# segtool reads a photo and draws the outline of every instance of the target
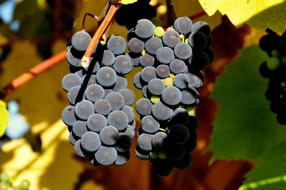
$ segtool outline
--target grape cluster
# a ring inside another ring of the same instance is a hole
[[[270,107],[271,111],[277,114],[277,121],[282,125],[286,124],[286,30],[282,36],[280,36],[274,32],[269,29],[267,31],[268,33],[261,38],[259,44],[262,50],[266,51],[268,55],[268,60],[264,61],[260,66],[260,72],[262,76],[269,79],[268,87],[265,94],[266,97],[271,103]]]
[[[67,46],[67,62],[69,63],[71,73],[66,74],[62,80],[62,85],[67,94],[69,105],[62,111],[62,120],[67,125],[70,132],[69,138],[70,142],[74,146],[76,154],[82,157],[87,157],[93,165],[121,165],[126,164],[130,156],[129,151],[135,132],[134,109],[130,106],[133,104],[135,96],[132,90],[128,89],[127,79],[124,76],[132,70],[133,65],[130,57],[125,54],[126,43],[124,38],[120,36],[112,35],[104,46],[99,44],[95,50],[89,67],[87,71],[81,67],[80,61],[91,40],[90,35],[84,31],[79,31],[74,34]]]
[[[196,90],[203,85],[203,77],[200,71],[213,60],[213,53],[209,46],[212,40],[210,33],[210,29],[207,23],[200,21],[193,24],[191,20],[187,17],[179,17],[174,21],[174,26],[169,28],[165,31],[162,27],[155,27],[152,22],[146,19],[139,20],[135,28],[130,31],[128,35],[128,50],[134,66],[141,66],[142,70],[134,75],[134,84],[137,88],[142,90],[144,98],[139,99],[136,103],[136,110],[139,114],[142,120],[139,131],[138,144],[136,148],[136,154],[138,158],[146,160],[150,159],[153,164],[154,171],[160,175],[167,175],[172,171],[173,167],[182,168],[187,168],[191,162],[191,152],[196,146],[196,130],[197,125],[196,118],[192,115],[194,106],[199,102],[199,92]]]

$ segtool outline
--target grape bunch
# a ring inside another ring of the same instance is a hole
[[[278,122],[283,125],[286,124],[286,31],[280,36],[274,32],[269,29],[267,29],[268,34],[264,35],[260,40],[259,44],[262,50],[266,51],[268,55],[268,59],[261,64],[259,70],[261,75],[269,80],[268,87],[265,93],[266,98],[271,102],[270,107],[271,111],[277,114],[276,117]]]
[[[136,149],[136,156],[141,159],[146,160],[151,160],[155,172],[160,175],[167,175],[172,171],[173,167],[182,168],[186,168],[190,166],[191,162],[191,151],[196,147],[196,131],[197,123],[196,119],[193,115],[194,106],[199,103],[199,92],[196,90],[203,85],[203,77],[201,70],[213,60],[213,53],[210,47],[212,40],[210,33],[210,28],[207,23],[200,21],[193,24],[191,20],[187,17],[179,17],[174,21],[174,26],[169,28],[165,31],[162,27],[154,26],[152,22],[146,19],[139,20],[135,28],[130,31],[128,35],[128,45],[129,55],[132,59],[133,65],[142,67],[142,70],[134,75],[134,84],[137,88],[142,90],[143,97],[136,102],[136,110],[141,118],[141,125],[139,132],[138,143]]]
[[[130,155],[129,151],[135,132],[134,109],[130,106],[134,103],[135,96],[132,90],[128,89],[128,82],[124,75],[130,72],[133,66],[131,59],[128,55],[125,55],[126,43],[123,37],[115,35],[110,36],[110,37],[105,45],[98,44],[91,59],[91,63],[87,71],[81,67],[80,61],[91,40],[90,35],[84,31],[79,31],[74,34],[67,46],[67,62],[69,63],[71,73],[66,74],[62,80],[62,84],[63,88],[67,93],[69,104],[62,112],[62,120],[67,125],[70,132],[69,139],[74,148],[77,155],[88,158],[93,165],[122,165],[127,163]]]

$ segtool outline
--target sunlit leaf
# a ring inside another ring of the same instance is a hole
[[[0,99],[0,117],[1,115],[0,120],[0,137],[5,133],[8,123],[8,119],[9,115],[7,110],[6,108],[6,104],[2,101]]]
[[[250,20],[253,16],[258,15],[255,21],[248,22],[254,26],[263,26],[263,28],[268,27],[273,28],[276,30],[280,28],[285,28],[285,24],[286,16],[285,11],[281,11],[280,15],[278,11],[268,11],[268,9],[276,5],[281,9],[285,9],[285,5],[283,0],[259,0],[261,1],[251,0],[244,1],[238,0],[222,0],[218,1],[214,0],[199,0],[201,5],[208,15],[213,15],[217,11],[224,15],[227,15],[233,24],[237,25],[241,25],[241,24]],[[270,20],[265,19],[265,17],[270,18],[276,22],[270,22]],[[264,16],[258,16],[262,14]]]
[[[130,4],[136,2],[138,0],[121,0],[121,3],[124,4]]]

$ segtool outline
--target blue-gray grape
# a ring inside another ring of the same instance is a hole
[[[144,68],[143,69],[140,74],[141,79],[147,83],[151,80],[151,79],[156,78],[156,69],[152,66],[148,66]]]
[[[185,60],[189,59],[192,55],[192,49],[188,44],[180,42],[180,43],[177,44],[174,49],[175,56],[179,58],[180,59]]]
[[[116,92],[122,89],[127,88],[128,84],[127,79],[121,76],[117,76],[116,80],[115,85],[114,85],[112,90]]]
[[[70,74],[66,74],[62,80],[62,85],[65,91],[67,92],[73,87],[82,85],[81,84],[81,79],[77,74],[73,73],[68,73]]]
[[[88,118],[87,123],[87,128],[92,131],[96,132],[100,132],[107,124],[107,120],[104,115],[98,114],[93,114]]]
[[[107,49],[112,51],[115,55],[119,55],[124,53],[126,48],[126,43],[124,38],[120,36],[112,35],[109,39],[107,43]]]
[[[118,92],[124,97],[125,103],[125,105],[129,105],[128,106],[133,104],[135,97],[135,95],[133,91],[129,89],[125,88],[123,89],[122,89]]]
[[[125,105],[122,109],[123,113],[124,111],[128,118],[128,123],[130,123],[134,121],[135,117],[134,111],[132,107],[130,106]]]
[[[141,127],[144,132],[152,134],[156,133],[159,129],[160,128],[160,124],[150,115],[143,117],[142,121],[141,122]]]
[[[157,96],[161,95],[165,87],[165,86],[161,79],[155,78],[153,78],[153,79],[149,81],[148,85],[148,89],[151,94]]]
[[[99,134],[101,142],[105,145],[110,146],[112,146],[116,144],[117,140],[119,137],[119,133],[117,129],[115,127],[111,126],[107,126],[105,127],[101,130]]]
[[[195,103],[196,103],[197,98],[195,97],[191,91],[187,90],[184,90],[180,93],[182,94],[181,103],[185,104],[186,105],[191,105]]]
[[[174,23],[174,27],[179,33],[183,34],[187,34],[191,32],[192,30],[192,23],[191,19],[185,16],[184,17],[180,17],[176,19]]]
[[[129,51],[136,53],[141,53],[144,49],[144,42],[143,42],[140,40],[136,38],[132,38],[132,39],[128,41],[128,47]]]
[[[142,67],[153,66],[155,62],[155,61],[154,57],[146,53],[146,54],[141,56],[140,59],[140,64]]]
[[[136,102],[136,110],[139,114],[143,116],[150,115],[152,111],[152,107],[153,105],[149,99],[146,98],[142,98]]]
[[[182,98],[182,94],[180,90],[176,87],[175,86],[171,86],[166,88],[165,88],[162,93],[162,100],[168,105],[174,106],[175,105],[179,104]]]
[[[138,146],[144,151],[151,151],[152,149],[152,145],[151,140],[153,135],[149,134],[148,134],[142,133],[144,134],[139,135],[138,140]]]
[[[128,162],[130,155],[128,152],[126,153],[122,153],[118,154],[115,162],[115,165],[120,166],[126,164]]]
[[[78,156],[83,157],[84,157],[84,154],[81,147],[81,140],[80,140],[76,141],[76,143],[74,145],[75,152]]]
[[[166,32],[165,32],[163,36],[163,43],[167,46],[171,48],[174,48],[175,47],[177,43],[181,42],[181,40],[180,36],[178,32],[174,30],[170,30]]]
[[[69,102],[71,105],[75,105],[76,104],[76,100],[80,89],[80,86],[76,86],[74,87],[73,87],[69,90],[67,95]]]
[[[111,105],[111,110],[118,110],[122,108],[124,106],[125,102],[124,97],[118,92],[112,92],[108,94],[105,98],[105,99],[109,101]]]
[[[176,87],[180,89],[186,89],[188,86],[190,82],[188,76],[185,74],[179,73],[181,74],[177,74],[174,78],[173,82]]]
[[[97,73],[96,78],[98,83],[104,87],[109,87],[115,84],[117,77],[116,73],[112,68],[108,67],[105,66],[105,67],[100,68]]]
[[[82,101],[77,103],[75,107],[75,113],[78,118],[82,120],[86,120],[90,117],[89,116],[93,114],[94,112],[93,104],[90,101],[86,100],[82,100]]]
[[[71,43],[72,47],[78,51],[85,51],[87,48],[91,40],[91,36],[85,31],[79,31],[74,34],[73,35],[71,39]]]
[[[123,74],[124,75],[128,73],[132,70],[132,62],[130,57],[126,55],[120,55],[115,58],[115,62],[113,66],[114,70],[119,74]]]
[[[102,99],[104,96],[104,90],[101,86],[96,84],[91,84],[93,85],[89,85],[86,89],[85,94],[86,99],[92,101],[90,102],[94,102],[98,100],[98,99]]]
[[[155,150],[159,150],[163,148],[165,146],[167,138],[167,134],[164,132],[159,132],[155,133],[152,137],[151,141],[152,145],[152,148]]]
[[[158,49],[156,53],[156,57],[159,62],[165,64],[169,64],[175,57],[174,58],[174,53],[172,49],[168,47],[162,47]]]
[[[152,113],[155,118],[160,121],[164,121],[169,119],[172,113],[172,110],[166,106],[162,103],[160,102],[156,102],[158,103],[155,103],[152,109]]]
[[[112,164],[116,161],[117,156],[117,152],[115,148],[113,147],[111,147],[101,146],[98,150],[94,155],[95,159],[99,164],[104,166],[108,166]]]
[[[94,108],[95,112],[103,115],[108,115],[111,111],[111,105],[109,101],[105,99],[101,99],[97,100],[94,104]]]
[[[140,79],[141,72],[139,72],[135,74],[134,77],[133,82],[136,88],[141,89],[142,89],[142,85]]]
[[[114,53],[110,50],[104,50],[103,56],[102,59],[102,65],[109,66],[113,65],[115,60],[115,58]]]
[[[87,123],[83,121],[77,121],[73,124],[72,131],[73,133],[76,137],[81,138],[81,137],[84,133],[88,131],[87,127]]]
[[[153,35],[154,29],[155,28],[153,24],[150,20],[144,19],[140,19],[137,23],[136,27],[135,28],[135,34],[140,38],[145,39],[149,38]]]
[[[157,76],[160,78],[167,78],[170,74],[170,70],[168,66],[166,65],[161,64],[161,65],[158,66],[156,72]]]
[[[145,47],[146,51],[152,55],[155,55],[158,49],[164,46],[163,45],[163,44],[161,39],[157,37],[153,37],[149,39],[145,42]]]
[[[108,115],[107,120],[108,120],[108,124],[113,126],[119,130],[117,131],[121,131],[127,128],[128,122],[128,117],[125,112],[124,112],[120,110],[116,110],[112,112]]]
[[[101,143],[99,135],[97,133],[90,131],[87,132],[82,135],[81,141],[81,145],[84,150],[88,152],[94,152],[98,150],[99,148],[100,146],[101,148]]]
[[[179,59],[174,59],[170,64],[170,68],[171,72],[175,74],[184,73],[187,69],[187,67],[184,61]]]

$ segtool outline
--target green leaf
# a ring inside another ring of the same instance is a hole
[[[286,141],[285,141],[276,146],[269,149],[259,156],[256,160],[256,165],[254,169],[252,170],[246,175],[247,179],[244,183],[244,185],[238,190],[246,190],[250,189],[261,190],[270,190],[268,189],[275,190],[280,190],[285,189],[286,185],[286,155],[285,153]]]
[[[231,65],[226,69],[224,74],[217,81],[213,94],[213,98],[219,102],[219,110],[215,121],[210,148],[214,155],[214,159],[218,158],[229,159],[252,159],[256,157],[268,148],[286,139],[286,127],[279,126],[274,115],[269,108],[270,103],[265,99],[265,91],[267,87],[267,80],[262,77],[259,73],[259,66],[263,60],[267,60],[267,55],[256,45],[242,50],[239,58]]]
[[[0,120],[0,137],[5,133],[8,123],[8,119],[9,115],[7,110],[6,109],[6,104],[2,101],[0,99],[0,117],[1,115]]]

